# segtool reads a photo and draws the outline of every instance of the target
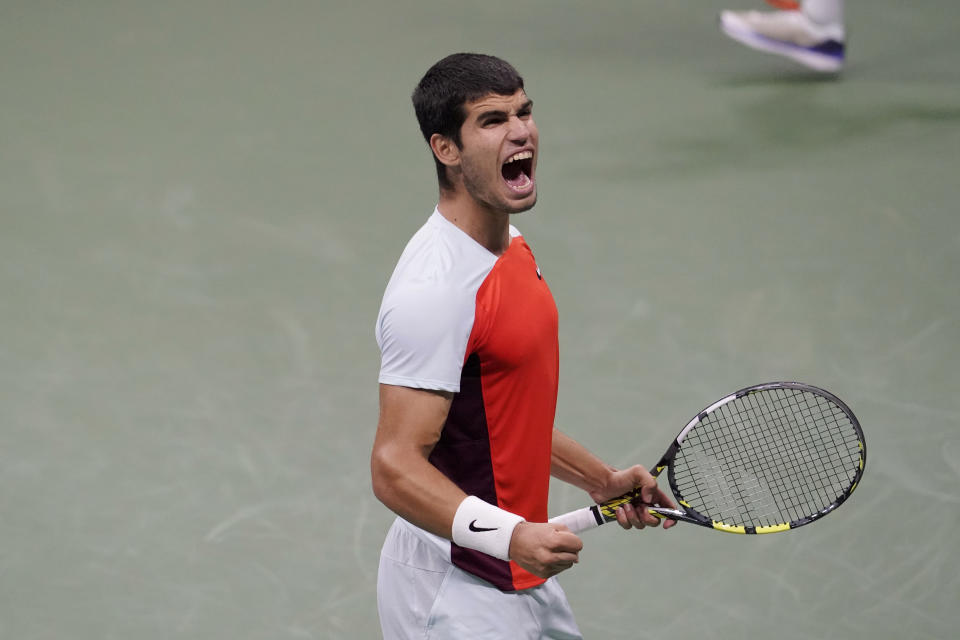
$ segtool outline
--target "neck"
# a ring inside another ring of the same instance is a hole
[[[466,233],[479,244],[495,255],[502,255],[507,249],[510,243],[509,226],[509,213],[493,210],[478,202],[461,190],[451,191],[443,189],[440,194],[438,210],[446,219]]]

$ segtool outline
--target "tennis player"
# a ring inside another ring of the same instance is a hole
[[[438,206],[405,247],[386,289],[375,328],[381,352],[380,416],[371,458],[372,484],[376,496],[398,515],[382,548],[378,579],[378,606],[384,637],[393,639],[581,638],[565,595],[553,576],[573,566],[584,543],[565,527],[546,523],[550,474],[582,488],[598,503],[640,486],[644,503],[673,505],[642,465],[617,471],[554,427],[559,365],[556,304],[530,248],[510,219],[536,203],[539,135],[522,77],[504,60],[484,55],[455,53],[429,68],[412,95],[416,116],[435,160],[440,189]],[[625,529],[659,525],[659,520],[640,507],[626,506],[618,512],[618,523]]]

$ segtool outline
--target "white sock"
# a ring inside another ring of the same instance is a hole
[[[805,16],[814,22],[823,25],[843,25],[843,10],[844,0],[802,0],[801,9]]]

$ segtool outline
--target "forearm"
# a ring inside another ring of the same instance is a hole
[[[589,493],[600,492],[608,485],[612,473],[617,470],[604,462],[574,439],[554,428],[552,444],[551,474],[557,478],[580,488]]]
[[[371,462],[371,471],[374,493],[383,504],[409,522],[423,529],[447,539],[451,539],[453,518],[459,505],[467,495],[430,463],[422,452],[393,443],[375,446]]]

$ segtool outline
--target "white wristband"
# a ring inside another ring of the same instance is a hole
[[[462,547],[477,550],[504,561],[509,560],[509,551],[513,530],[524,518],[494,506],[475,496],[468,496],[460,504],[454,517],[452,532],[453,541]]]

